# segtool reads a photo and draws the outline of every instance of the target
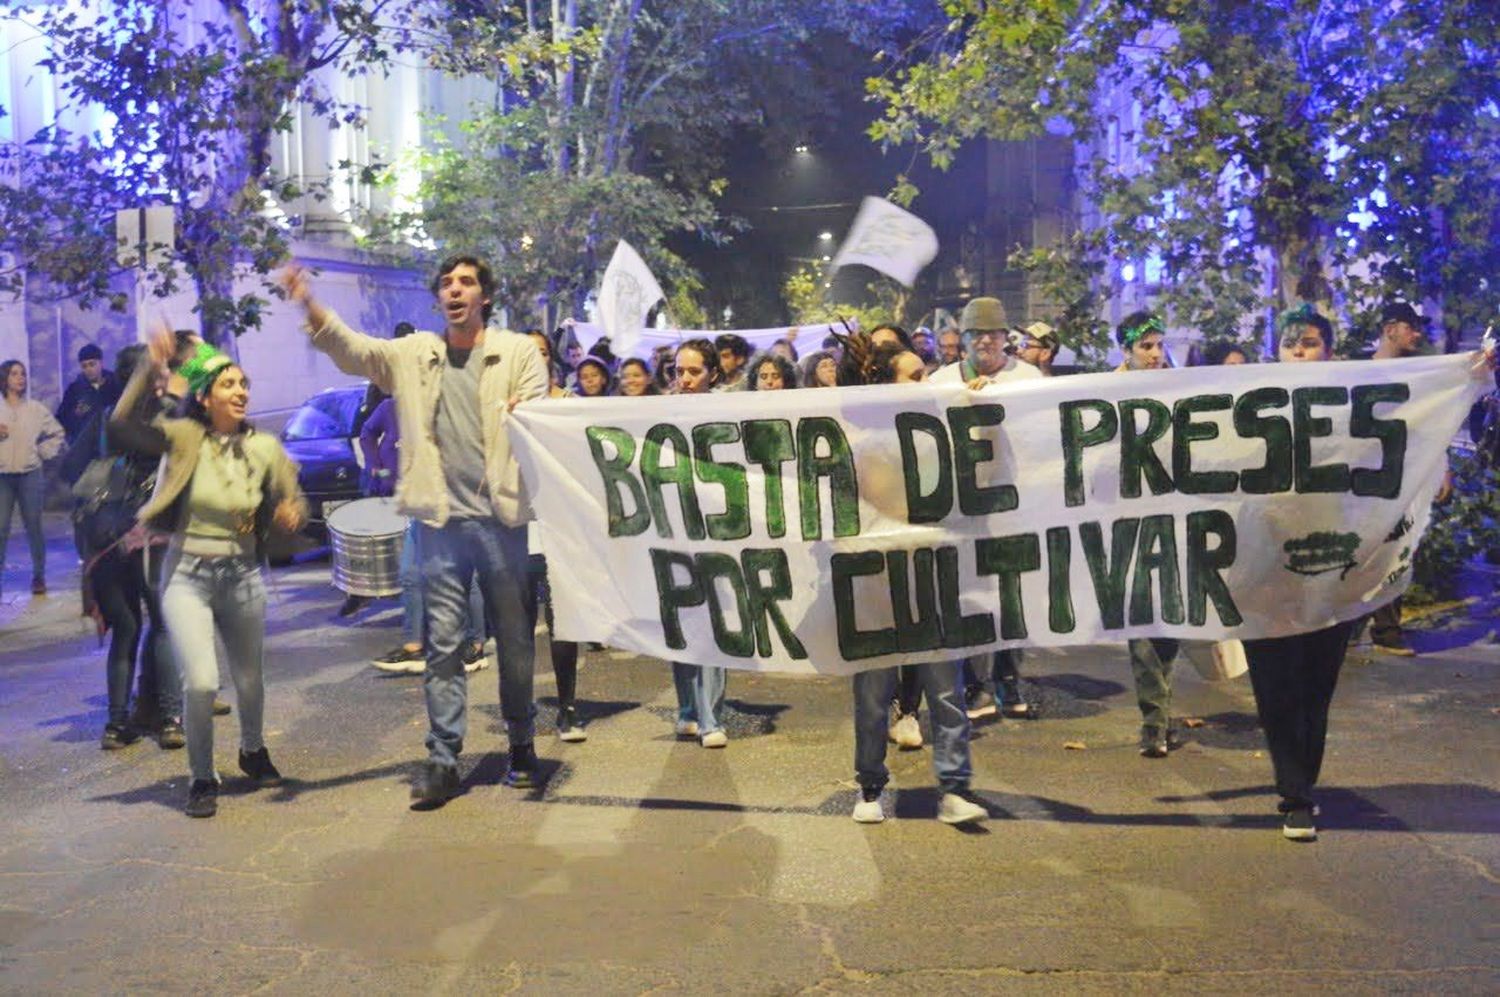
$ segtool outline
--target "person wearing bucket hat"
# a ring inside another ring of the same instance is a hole
[[[966,354],[963,360],[940,368],[930,379],[935,383],[963,382],[973,390],[1007,381],[1042,377],[1038,369],[1017,359],[1010,352],[1008,323],[1003,303],[994,297],[975,297],[966,304],[959,320]]]
[[[258,564],[271,526],[290,532],[298,530],[306,519],[306,504],[297,481],[297,469],[275,435],[256,432],[246,420],[250,381],[233,360],[207,343],[198,343],[173,380],[186,388],[183,417],[148,419],[140,401],[178,354],[178,340],[164,327],[148,344],[152,363],[139,363],[110,418],[111,439],[135,451],[163,457],[155,489],[136,517],[149,528],[170,534],[162,575],[166,580],[161,600],[173,657],[181,672],[185,728],[191,776],[185,812],[191,817],[212,817],[217,811],[219,778],[214,765],[212,720],[218,681],[216,637],[222,641],[238,697],[241,732],[239,767],[255,786],[274,786],[283,781],[263,741],[265,591]]]

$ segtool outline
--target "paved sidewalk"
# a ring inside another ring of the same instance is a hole
[[[551,675],[539,655],[544,787],[522,792],[502,786],[504,742],[493,667],[472,677],[475,708],[464,766],[467,793],[435,814],[409,811],[405,784],[423,753],[420,678],[381,676],[367,662],[399,637],[393,601],[341,622],[323,562],[275,570],[268,668],[267,743],[290,781],[281,789],[250,793],[234,780],[235,716],[216,722],[226,791],[214,821],[184,818],[185,755],[148,744],[102,753],[103,656],[68,587],[71,550],[54,545],[54,596],[0,606],[0,993],[550,993],[730,992],[1001,993],[1498,992],[1500,978],[1500,645],[1475,642],[1493,622],[1474,619],[1418,639],[1430,652],[1411,660],[1352,656],[1335,703],[1318,844],[1283,841],[1247,682],[1211,685],[1180,668],[1177,712],[1205,721],[1166,761],[1136,756],[1137,716],[1123,647],[1032,654],[1024,670],[1043,718],[982,725],[975,734],[976,783],[994,818],[970,833],[937,824],[929,751],[892,753],[894,818],[877,827],[853,824],[851,704],[847,681],[732,674],[730,747],[712,752],[672,738],[673,693],[666,665],[616,652],[587,654],[579,684],[589,741],[565,746],[551,736]]]

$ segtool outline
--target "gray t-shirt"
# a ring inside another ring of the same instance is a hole
[[[485,471],[483,426],[481,414],[479,386],[483,355],[473,356],[471,351],[448,347],[448,364],[444,367],[442,388],[435,415],[436,442],[441,455],[450,505],[450,516],[454,518],[488,518],[494,516]]]

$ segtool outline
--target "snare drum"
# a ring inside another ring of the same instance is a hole
[[[332,554],[332,585],[349,595],[375,597],[399,595],[401,591],[399,576],[401,548],[407,524],[406,518],[396,512],[395,499],[388,497],[372,497],[348,503],[339,507],[328,516],[327,525]]]

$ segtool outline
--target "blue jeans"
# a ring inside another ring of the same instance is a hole
[[[213,699],[220,683],[214,632],[222,639],[237,697],[241,750],[252,753],[263,747],[263,650],[265,630],[265,590],[257,562],[247,557],[204,558],[182,554],[161,596],[173,656],[180,669],[183,683],[184,725],[191,773],[194,780],[217,780],[214,764]]]
[[[416,520],[409,520],[402,546],[398,578],[402,589],[403,631],[404,643],[414,645],[425,645],[423,628],[425,611]],[[482,644],[487,636],[484,621],[484,606],[477,584],[471,584],[469,590],[469,609],[465,639],[468,644]]]
[[[969,742],[970,724],[965,711],[962,660],[915,665],[929,705],[934,770],[944,792],[967,790],[972,776]],[[862,789],[879,792],[888,782],[889,772],[885,763],[890,708],[897,681],[897,667],[887,667],[856,673],[852,679],[855,719],[855,764],[857,779]]]
[[[727,685],[727,669],[715,666],[700,666],[677,662],[672,662],[673,679],[678,701],[678,721],[697,722],[699,736],[721,729],[720,717]]]
[[[418,546],[425,599],[426,667],[424,686],[430,729],[426,742],[432,762],[456,766],[466,731],[467,682],[462,659],[470,583],[476,578],[490,625],[496,634],[501,707],[511,748],[533,743],[535,707],[533,702],[534,640],[527,565],[527,537],[525,527],[508,527],[493,519],[450,519],[442,528],[418,525]]]
[[[44,490],[43,469],[38,468],[24,473],[0,473],[0,575],[2,577],[14,508],[20,506],[21,519],[29,544],[33,580],[40,581],[45,579],[45,543],[42,520]]]

